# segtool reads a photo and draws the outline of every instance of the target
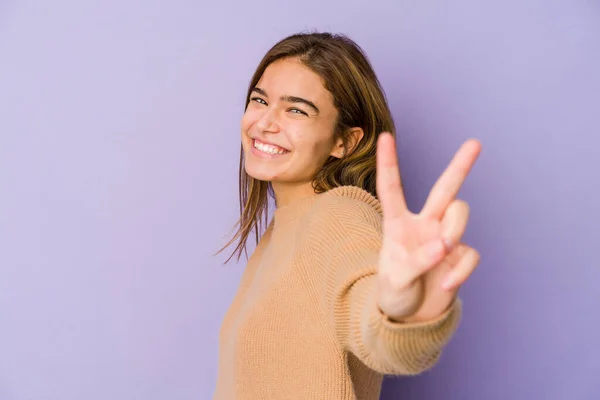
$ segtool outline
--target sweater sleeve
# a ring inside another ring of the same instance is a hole
[[[301,261],[310,265],[314,294],[341,347],[357,356],[366,366],[383,374],[394,375],[414,375],[432,368],[440,358],[442,350],[456,330],[461,316],[461,301],[457,298],[446,311],[434,320],[416,323],[399,323],[390,321],[379,310],[376,303],[376,278],[378,255],[381,245],[381,215],[369,205],[354,199],[336,197],[319,207],[313,215],[302,239]]]

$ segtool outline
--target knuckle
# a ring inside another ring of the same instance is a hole
[[[470,208],[469,204],[465,201],[461,199],[455,199],[452,203],[452,207],[458,212],[463,213],[468,215]]]
[[[396,293],[400,293],[406,290],[409,286],[405,280],[401,279],[394,279],[390,281],[390,288],[392,292]]]
[[[481,257],[480,252],[473,248],[470,248],[471,256],[473,260],[475,267],[479,264]]]
[[[399,293],[407,289],[409,285],[407,280],[405,274],[397,273],[389,274],[384,277],[384,285],[390,292],[395,293]]]

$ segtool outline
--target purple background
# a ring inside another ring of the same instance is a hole
[[[599,301],[598,272],[600,168],[600,4],[596,1],[380,1],[224,2],[128,0],[38,2],[0,1],[0,400],[119,400],[210,399],[215,384],[218,325],[233,295],[244,264],[221,266],[224,256],[212,257],[236,219],[239,124],[246,85],[260,57],[275,41],[295,31],[314,28],[347,33],[366,49],[386,90],[399,128],[399,152],[411,208],[418,210],[428,190],[463,139],[476,135],[485,148],[461,195],[472,205],[472,219],[465,240],[482,252],[481,267],[464,288],[465,320],[436,368],[420,377],[386,380],[382,399],[600,399]]]

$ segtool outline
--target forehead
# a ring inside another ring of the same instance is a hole
[[[283,59],[270,64],[266,69],[258,83],[257,86],[266,91],[269,96],[279,96],[284,95],[300,97],[310,100],[323,106],[329,104],[333,107],[333,98],[330,92],[325,89],[321,77],[296,59]]]

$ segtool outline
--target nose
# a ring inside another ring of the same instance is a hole
[[[277,118],[276,110],[272,108],[267,108],[263,113],[259,119],[257,120],[256,125],[259,130],[263,132],[270,132],[274,133],[279,131],[278,116]]]

